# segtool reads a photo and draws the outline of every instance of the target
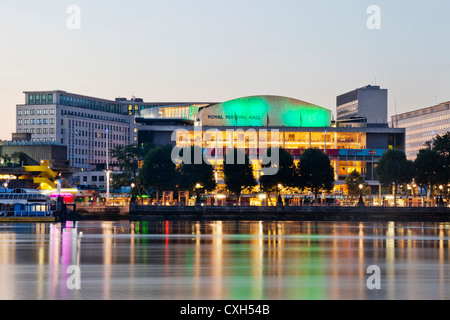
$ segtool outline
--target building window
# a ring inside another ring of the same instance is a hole
[[[46,104],[47,96],[46,94],[42,94],[41,97],[42,104]]]
[[[35,125],[35,119],[31,119],[30,122],[31,125]]]
[[[54,118],[50,118],[49,121],[50,124],[54,124],[55,123],[55,119]]]
[[[41,109],[37,109],[37,115],[41,115],[42,114],[42,110]]]
[[[92,182],[97,182],[97,176],[92,176],[91,179]]]
[[[51,104],[53,103],[53,94],[48,94],[48,103]]]
[[[17,112],[18,115],[22,115],[23,111],[19,109]]]
[[[30,115],[34,115],[35,114],[35,110],[34,109],[30,109]]]
[[[48,114],[48,109],[43,109],[43,114],[46,115]]]
[[[50,109],[49,112],[50,115],[54,115],[55,114],[55,110],[54,109]]]
[[[17,122],[18,125],[22,125],[22,119],[18,119]]]
[[[34,95],[33,94],[29,94],[28,97],[28,103],[30,104],[34,104]]]
[[[36,104],[40,104],[40,94],[36,94],[35,97],[35,102]]]
[[[48,123],[46,117],[45,119],[44,117],[43,122],[44,125]]]

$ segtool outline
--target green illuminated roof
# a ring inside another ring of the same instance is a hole
[[[203,110],[199,114],[199,118],[202,126],[243,126],[262,127],[266,126],[275,127],[331,127],[331,111],[313,104],[299,100],[286,97],[265,95],[263,96],[252,96],[232,100],[211,106]]]

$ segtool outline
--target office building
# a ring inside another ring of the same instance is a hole
[[[67,146],[67,157],[71,167],[76,168],[81,171],[104,170],[108,157],[110,166],[114,164],[114,159],[109,158],[106,151],[120,145],[127,145],[137,142],[137,131],[133,118],[145,109],[159,107],[167,105],[175,106],[182,105],[195,105],[195,103],[173,103],[169,102],[157,103],[146,103],[140,98],[117,98],[113,100],[91,97],[58,90],[54,91],[25,91],[25,103],[16,106],[17,121],[16,130],[17,134],[30,133],[32,141],[48,141]]]
[[[368,125],[387,125],[388,121],[388,94],[387,89],[381,89],[380,86],[373,86],[369,85],[338,96],[337,95],[336,116],[336,121],[340,122],[344,122],[348,120],[363,119]]]
[[[414,160],[416,157],[420,149],[424,148],[425,143],[432,140],[433,136],[438,135],[442,135],[449,131],[450,131],[450,102],[445,102],[437,105],[408,112],[392,116],[391,119],[391,126],[395,128],[405,128],[405,149],[406,155],[409,160]]]

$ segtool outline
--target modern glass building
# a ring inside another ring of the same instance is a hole
[[[445,102],[438,105],[396,115],[391,117],[392,121],[392,127],[397,128],[406,128],[405,139],[405,149],[406,155],[409,160],[414,160],[416,157],[420,149],[424,148],[425,143],[432,140],[433,136],[438,135],[442,135],[449,131],[450,131],[450,102]]]
[[[379,184],[375,172],[377,162],[385,150],[395,148],[404,149],[405,129],[377,125],[371,126],[364,122],[352,126],[347,123],[342,126],[337,122],[331,122],[331,110],[300,100],[278,96],[250,96],[236,99],[217,104],[180,107],[173,109],[169,107],[161,107],[143,111],[136,119],[139,143],[151,142],[157,144],[170,144],[174,146],[185,147],[189,145],[201,146],[208,155],[225,154],[227,148],[234,147],[244,149],[249,154],[255,156],[253,160],[254,173],[257,178],[260,176],[261,164],[259,159],[267,149],[274,146],[286,149],[293,157],[295,162],[299,161],[302,151],[309,148],[319,148],[329,155],[335,174],[335,192],[342,192],[346,176],[356,169],[377,192]],[[221,167],[224,161],[212,155],[209,161],[217,168],[218,182],[222,183]]]

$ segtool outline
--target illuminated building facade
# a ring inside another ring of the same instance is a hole
[[[422,149],[427,141],[431,141],[432,137],[436,135],[442,135],[449,131],[450,131],[450,102],[445,102],[438,105],[426,108],[416,110],[392,116],[392,126],[396,128],[406,128],[405,139],[405,152],[408,159],[413,160],[415,159],[420,149]]]
[[[342,192],[346,177],[355,169],[363,175],[368,183],[378,189],[379,184],[375,172],[377,161],[388,148],[404,148],[404,129],[385,126],[341,126],[331,121],[331,111],[322,107],[291,98],[276,96],[251,96],[237,99],[213,105],[203,106],[195,110],[186,107],[182,110],[177,110],[175,116],[171,115],[170,107],[163,107],[143,111],[135,120],[138,126],[138,143],[152,142],[159,145],[170,144],[174,146],[185,147],[189,145],[202,146],[207,154],[215,154],[215,150],[224,150],[232,146],[244,149],[250,154],[255,153],[260,157],[269,147],[283,147],[293,156],[295,162],[299,161],[302,151],[309,148],[319,148],[328,154],[335,172],[335,192]],[[218,182],[221,183],[221,167],[224,162],[211,156],[210,162],[218,169]],[[260,160],[255,160],[253,164],[256,177],[260,177]]]

